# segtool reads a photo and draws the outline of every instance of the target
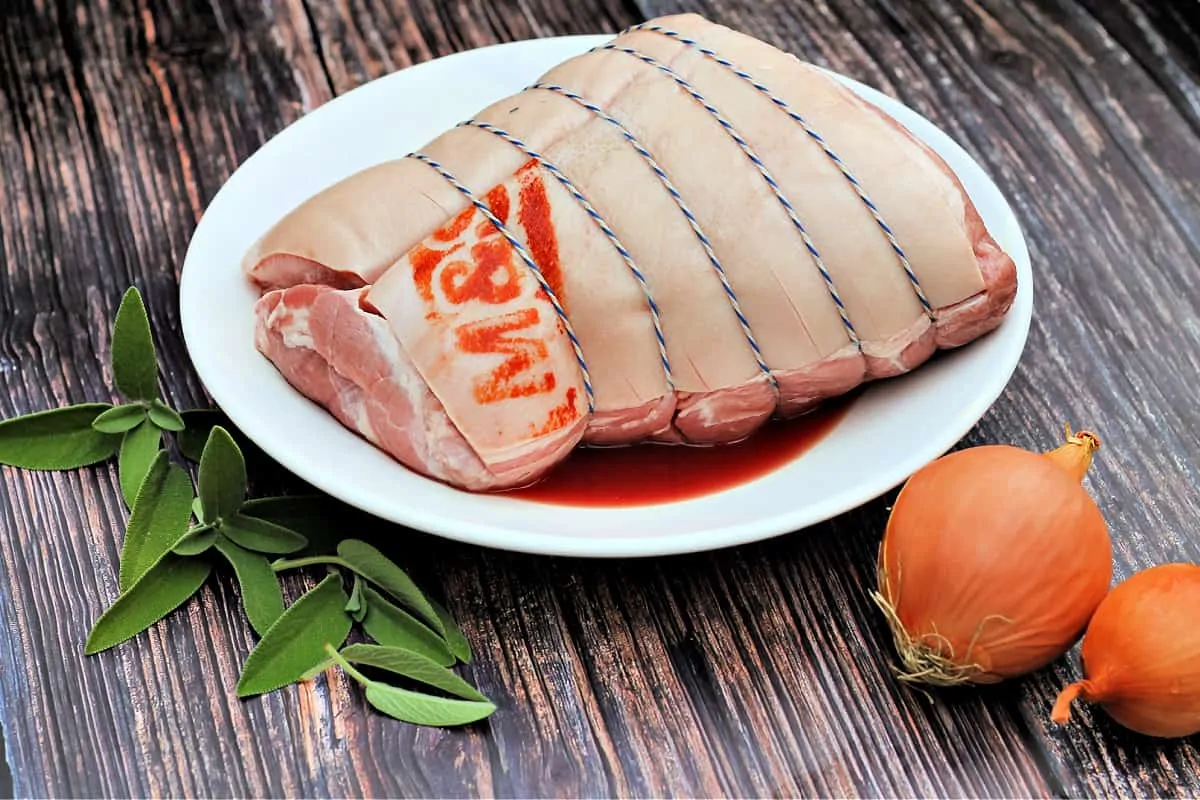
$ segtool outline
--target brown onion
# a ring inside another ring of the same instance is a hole
[[[889,621],[902,666],[895,670],[902,680],[943,686],[967,683],[992,683],[1036,670],[1062,655],[1077,641],[1111,582],[1111,547],[1107,526],[1099,508],[1080,484],[1100,443],[1094,433],[1071,434],[1068,428],[1066,443],[1050,453],[1040,454],[1008,445],[976,446],[941,457],[918,471],[906,482],[890,515],[879,556],[879,587],[874,597]]]
[[[1154,737],[1181,737],[1200,732],[1200,566],[1178,563],[1154,567],[1136,574],[1119,584],[1100,604],[1089,625],[1080,651],[1085,679],[1067,686],[1057,699],[1051,715],[1054,722],[1062,724],[1069,720],[1071,702],[1077,699],[1100,704],[1111,717],[1126,728]]]

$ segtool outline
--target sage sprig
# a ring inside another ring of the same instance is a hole
[[[496,706],[489,700],[469,700],[440,697],[411,691],[371,679],[354,667],[347,658],[327,643],[324,648],[330,659],[363,686],[367,701],[379,711],[400,720],[416,724],[446,727],[464,725],[484,719],[496,710]]]
[[[440,637],[411,615],[394,605],[384,596],[368,586],[363,588],[363,600],[361,626],[369,637],[380,644],[408,650],[425,656],[442,666],[449,666],[455,664],[456,656],[448,642]]]
[[[403,677],[423,683],[464,699],[488,702],[487,698],[460,677],[436,662],[416,653],[400,648],[366,644],[353,644],[341,650],[341,656],[351,663],[383,669]]]
[[[431,604],[407,574],[388,559],[376,548],[365,542],[355,539],[347,539],[339,544],[337,552],[340,559],[354,572],[379,587],[409,608],[441,637],[446,637],[445,626]]]
[[[325,496],[249,498],[246,453],[266,458],[215,409],[175,410],[159,396],[157,356],[146,308],[136,288],[124,294],[113,323],[111,361],[113,381],[127,403],[82,403],[0,421],[0,464],[35,470],[65,470],[97,465],[116,456],[121,494],[130,509],[117,574],[118,597],[95,621],[83,651],[92,656],[133,638],[193,598],[217,567],[232,569],[250,627],[261,638],[246,659],[236,690],[244,698],[272,691],[338,667],[364,687],[367,702],[382,713],[413,724],[447,726],[467,724],[488,717],[497,707],[448,667],[472,657],[467,640],[448,611],[425,596],[408,575],[377,548],[359,538],[340,538],[338,530],[368,530],[374,520]],[[326,576],[289,606],[285,605],[280,572],[320,568]],[[359,668],[384,672],[453,696],[429,694],[368,677]],[[356,627],[377,644],[359,643],[343,646]],[[163,445],[167,434],[174,439],[174,450]],[[174,451],[192,464],[175,463]]]

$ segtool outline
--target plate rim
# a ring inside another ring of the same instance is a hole
[[[941,437],[896,459],[890,470],[874,470],[869,478],[832,497],[779,514],[726,525],[706,531],[622,537],[572,537],[548,535],[470,521],[429,516],[418,519],[398,513],[396,504],[389,506],[327,479],[330,472],[267,447],[239,422],[238,405],[222,389],[215,392],[194,346],[201,336],[188,297],[189,279],[194,243],[212,208],[222,201],[235,175],[253,162],[280,136],[314,123],[310,120],[358,92],[390,79],[441,62],[482,53],[549,42],[577,42],[584,46],[609,40],[616,34],[580,34],[563,36],[529,38],[463,50],[400,69],[356,87],[311,110],[276,132],[239,164],[213,196],[190,238],[179,281],[180,318],[185,345],[200,382],[221,412],[279,466],[331,497],[376,517],[408,529],[483,548],[538,555],[593,558],[630,558],[657,557],[715,551],[798,533],[870,503],[905,481],[911,474],[956,446],[1005,392],[1026,351],[1033,312],[1032,262],[1024,232],[1010,202],[988,172],[947,132],[904,102],[857,80],[823,67],[817,67],[878,106],[877,97],[898,104],[940,133],[985,176],[1013,229],[1013,244],[1007,249],[1018,270],[1017,293],[1004,324],[1018,327],[1019,347],[1011,360],[986,391],[975,394],[963,408],[958,424],[947,424]],[[561,513],[565,507],[546,505],[547,513]],[[409,470],[411,474],[432,484],[432,480]],[[1019,308],[1027,309],[1019,318],[1012,313]],[[577,513],[593,509],[572,508]]]

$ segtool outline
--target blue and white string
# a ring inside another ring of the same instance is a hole
[[[735,292],[729,282],[726,273],[707,236],[702,230],[696,217],[665,171],[653,156],[621,122],[596,105],[577,94],[559,85],[539,83],[532,85],[530,89],[550,91],[570,99],[617,128],[623,137],[644,160],[678,206],[703,249],[719,280],[760,370],[768,379],[773,386],[777,386],[777,380],[765,362],[761,350]]]
[[[704,55],[748,83],[767,98],[802,128],[809,137],[818,144],[827,156],[838,168],[853,188],[880,228],[898,259],[919,301],[930,319],[934,319],[934,311],[910,263],[893,230],[883,217],[881,212],[845,163],[803,116],[792,109],[789,104],[752,76],[710,48],[691,38],[662,26],[648,22],[633,26],[622,34],[639,30],[653,32],[672,38]]]
[[[646,278],[634,261],[632,256],[603,217],[586,198],[569,178],[554,164],[532,149],[522,141],[501,128],[483,121],[472,119],[461,123],[458,127],[471,126],[488,131],[514,146],[556,178],[580,205],[611,243],[637,281],[644,295],[652,319],[661,361],[669,389],[674,392],[675,385],[666,348],[665,337],[662,330],[659,308],[653,297]]]
[[[828,292],[837,309],[851,342],[861,350],[862,344],[829,272],[815,244],[791,203],[784,195],[781,188],[759,156],[728,119],[685,79],[668,66],[654,58],[631,48],[623,47],[611,42],[594,49],[612,51],[627,54],[656,69],[672,79],[677,86],[700,104],[722,127],[756,168],[783,208],[799,234],[825,283]]]

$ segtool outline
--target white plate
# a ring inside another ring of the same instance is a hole
[[[958,442],[1001,394],[1022,353],[1032,313],[1030,260],[1017,220],[999,190],[968,154],[928,121],[887,96],[841,77],[855,91],[885,109],[941,154],[961,178],[993,235],[1017,263],[1019,288],[1014,305],[1000,328],[991,335],[918,368],[911,375],[874,384],[854,403],[840,424],[804,456],[756,481],[704,498],[653,506],[575,511],[506,497],[468,494],[415,475],[336,422],[334,418],[293,390],[254,348],[252,307],[257,296],[240,273],[241,256],[260,234],[303,199],[363,168],[408,153],[500,97],[517,92],[554,65],[611,38],[586,36],[531,40],[468,51],[402,70],[345,94],[310,113],[277,135],[242,165],[214,198],[190,242],[181,280],[181,313],[185,340],[197,372],[215,401],[239,428],[280,464],[329,494],[379,517],[452,539],[510,550],[591,557],[640,556],[699,551],[753,541],[801,529],[879,497]]]

